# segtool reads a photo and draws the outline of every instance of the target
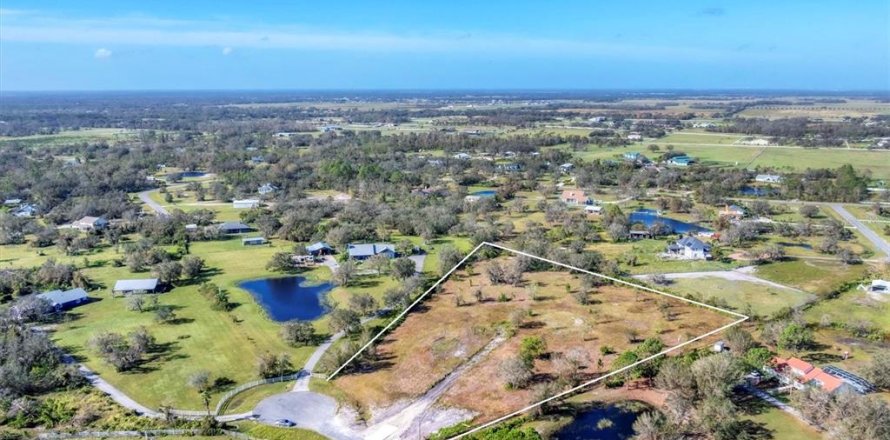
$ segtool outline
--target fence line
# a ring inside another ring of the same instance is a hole
[[[261,379],[250,382],[248,382],[238,386],[224,394],[220,399],[215,409],[215,415],[219,416],[224,409],[230,399],[236,395],[248,389],[263,385],[298,379],[301,373],[299,372],[288,375],[280,376],[272,378]]]

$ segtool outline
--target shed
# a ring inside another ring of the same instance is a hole
[[[233,200],[233,209],[250,209],[258,207],[260,205],[260,201],[256,199],[242,199],[238,200]]]
[[[143,293],[156,293],[158,286],[158,278],[151,278],[149,279],[139,279],[117,280],[113,289],[113,292],[126,294]]]
[[[243,238],[242,241],[242,245],[246,246],[257,245],[262,245],[267,243],[267,240],[263,237],[251,237],[247,238]]]

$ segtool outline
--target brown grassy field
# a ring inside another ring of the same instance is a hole
[[[547,344],[547,354],[534,362],[534,383],[555,380],[554,360],[559,353],[577,349],[586,354],[586,361],[581,370],[582,380],[589,380],[608,371],[617,354],[601,356],[600,347],[608,345],[619,353],[633,348],[638,342],[650,337],[658,337],[668,346],[673,346],[732,322],[733,317],[683,302],[626,287],[610,286],[598,287],[590,296],[592,304],[582,305],[570,294],[581,289],[581,279],[568,271],[526,272],[520,286],[492,285],[485,274],[487,260],[473,265],[473,275],[461,270],[444,283],[441,291],[425,302],[420,310],[413,311],[398,328],[385,337],[378,347],[378,360],[367,369],[338,377],[333,384],[366,410],[373,412],[403,400],[416,399],[492,341],[517,309],[529,312],[524,325],[506,333],[507,339],[465,371],[437,403],[442,405],[467,409],[477,413],[476,422],[489,420],[524,407],[534,400],[533,386],[520,390],[507,390],[500,374],[500,366],[504,360],[517,356],[522,338],[539,335]],[[658,304],[667,302],[674,317],[670,322],[664,318]],[[627,334],[630,328],[637,333],[636,341],[631,343]],[[477,301],[473,292],[481,287],[483,301]],[[537,285],[536,299],[532,298],[530,285]],[[509,258],[500,257],[500,261],[509,262]],[[458,306],[457,296],[465,305]],[[510,300],[498,300],[502,295]]]

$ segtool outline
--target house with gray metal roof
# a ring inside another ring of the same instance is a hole
[[[54,290],[45,292],[37,295],[37,297],[48,301],[57,310],[66,310],[88,302],[88,296],[86,291],[82,288],[75,288],[68,290]]]
[[[306,246],[306,251],[311,255],[315,256],[331,254],[334,252],[333,248],[325,242],[321,241]]]
[[[253,230],[250,226],[240,222],[235,222],[231,221],[227,222],[220,223],[217,227],[220,232],[224,234],[235,234],[249,232]]]
[[[158,278],[151,278],[149,279],[139,279],[117,280],[112,291],[115,293],[131,294],[138,293],[155,293],[158,288]]]
[[[347,251],[350,258],[360,260],[364,260],[376,255],[383,255],[389,258],[395,258],[397,254],[394,245],[389,243],[369,243],[365,244],[348,244]]]

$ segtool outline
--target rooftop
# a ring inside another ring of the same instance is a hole
[[[75,288],[63,291],[61,290],[55,290],[42,293],[37,295],[38,298],[45,299],[54,305],[60,305],[79,300],[87,299],[87,292],[81,288]]]
[[[136,279],[120,280],[116,281],[113,291],[150,291],[155,290],[158,284],[158,278],[151,278],[149,279]]]

